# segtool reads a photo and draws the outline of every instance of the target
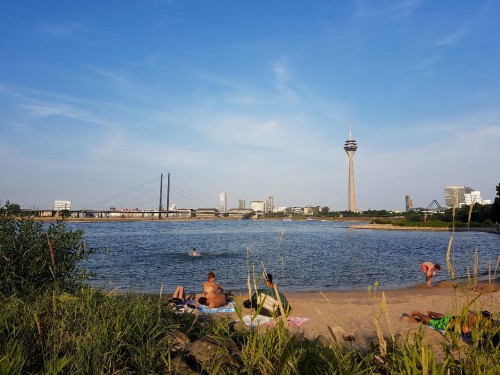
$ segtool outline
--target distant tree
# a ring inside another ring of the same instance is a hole
[[[66,209],[61,211],[61,216],[64,218],[66,218],[70,216],[70,211]]]
[[[491,211],[491,221],[494,222],[499,222],[500,220],[500,182],[496,187],[497,195],[494,200]]]
[[[11,215],[17,216],[18,215],[21,213],[21,209],[19,204],[12,204],[8,201],[6,201],[5,207],[0,209],[5,210],[5,212]]]

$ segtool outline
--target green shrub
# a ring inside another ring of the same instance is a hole
[[[89,252],[81,241],[83,233],[81,230],[72,231],[67,229],[64,223],[60,222],[52,224],[45,229],[43,224],[28,218],[16,218],[7,205],[0,209],[0,297],[6,297],[14,295],[29,295],[35,293],[39,294],[46,290],[73,292],[83,285],[86,275],[84,270],[78,268],[78,261],[85,257]]]

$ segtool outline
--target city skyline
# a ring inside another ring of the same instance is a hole
[[[442,203],[444,186],[474,186],[485,199],[494,199],[498,176],[494,163],[500,138],[500,4],[494,1],[466,2],[418,0],[369,2],[356,0],[339,3],[324,1],[288,4],[262,3],[149,1],[123,4],[93,0],[80,3],[21,1],[0,3],[0,202],[10,201],[25,207],[51,207],[56,200],[71,200],[74,208],[83,208],[168,171],[212,198],[216,208],[221,185],[228,193],[232,205],[239,199],[265,199],[272,192],[276,206],[325,205],[336,211],[348,210],[348,173],[343,145],[348,124],[353,123],[357,142],[362,146],[356,154],[356,210],[405,210],[404,195],[411,196],[414,206],[424,207],[435,199]]]

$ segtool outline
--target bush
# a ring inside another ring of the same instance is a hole
[[[71,231],[66,229],[65,223],[59,222],[44,229],[43,223],[35,222],[31,219],[22,218],[16,218],[7,205],[0,209],[0,297],[6,297],[16,295],[28,295],[34,293],[41,293],[46,290],[73,292],[84,284],[86,276],[85,271],[78,268],[78,261],[86,256],[88,252],[81,240],[83,234],[81,230]]]

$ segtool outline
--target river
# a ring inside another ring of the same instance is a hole
[[[83,229],[86,244],[99,250],[81,265],[96,275],[89,280],[92,285],[106,289],[124,292],[158,293],[162,284],[164,292],[172,292],[177,285],[185,285],[187,292],[199,292],[209,270],[213,270],[222,286],[233,291],[245,291],[248,273],[261,274],[264,267],[272,274],[282,291],[328,291],[364,290],[378,280],[379,289],[401,289],[425,282],[425,278],[419,267],[422,262],[428,260],[442,265],[442,269],[435,278],[436,282],[450,277],[446,267],[446,254],[451,232],[375,230],[351,228],[357,223],[323,221],[239,220],[209,221],[148,221],[138,222],[68,223],[70,229]],[[454,238],[451,255],[457,276],[466,276],[467,265],[472,271],[474,252],[478,253],[479,272],[484,278],[488,273],[489,263],[494,270],[499,254],[500,236],[491,233],[475,232],[456,232]],[[192,258],[189,253],[195,246],[202,256]]]

